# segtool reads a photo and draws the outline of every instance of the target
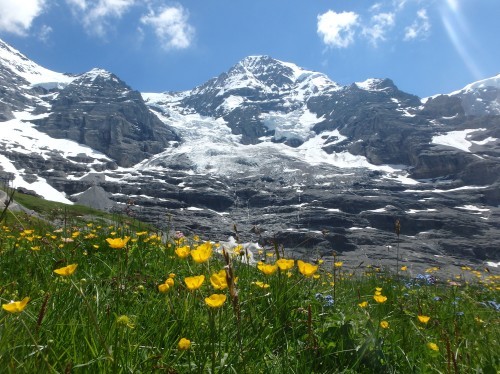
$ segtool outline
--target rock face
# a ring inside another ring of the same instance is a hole
[[[139,92],[131,90],[127,85],[112,74],[103,70],[95,69],[78,77],[60,91],[52,103],[52,110],[48,117],[35,121],[40,130],[55,138],[69,139],[88,146],[107,155],[115,160],[119,166],[131,166],[161,151],[168,146],[170,142],[179,140],[177,136],[170,130],[154,115],[147,108]]]
[[[399,90],[391,79],[372,79],[342,87],[323,75],[263,55],[244,58],[227,72],[188,92],[149,94],[136,92],[111,73],[97,69],[74,77],[46,71],[4,43],[0,45],[0,123],[11,135],[0,135],[0,174],[24,188],[106,210],[118,210],[166,228],[193,233],[215,240],[226,240],[228,236],[286,247],[302,257],[329,257],[334,250],[352,264],[363,262],[381,265],[396,263],[394,249],[398,246],[402,260],[419,270],[425,266],[456,267],[465,262],[500,261],[500,89],[499,76],[471,84],[459,91],[422,100]],[[401,236],[394,234],[394,220],[401,220]]]

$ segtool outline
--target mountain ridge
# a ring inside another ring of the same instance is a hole
[[[251,56],[236,63],[229,70],[189,91],[161,93],[138,93],[112,73],[98,68],[79,75],[46,74],[47,83],[40,74],[29,86],[25,78],[10,69],[5,44],[0,44],[0,126],[7,130],[0,138],[0,176],[28,189],[35,189],[49,197],[126,211],[166,228],[165,215],[174,216],[173,228],[226,240],[236,223],[241,239],[275,243],[292,248],[298,256],[330,256],[332,248],[347,258],[391,262],[383,250],[394,241],[393,220],[399,219],[404,229],[400,249],[407,260],[421,265],[457,266],[462,261],[499,260],[500,200],[500,125],[499,88],[472,83],[458,93],[422,99],[398,89],[391,79],[370,79],[341,87],[326,76],[267,56]],[[36,64],[15,54],[11,59],[25,63],[25,70],[40,71]]]

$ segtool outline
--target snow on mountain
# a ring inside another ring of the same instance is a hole
[[[37,64],[30,60],[17,50],[0,40],[0,63],[9,69],[14,73],[23,78],[32,86],[40,86],[49,89],[57,87],[57,88],[61,88],[70,83],[75,78],[64,74],[52,71]]]
[[[481,80],[471,83],[467,85],[463,88],[459,90],[453,92],[448,95],[452,95],[468,93],[475,90],[484,89],[488,87],[493,87],[499,89],[500,89],[500,74],[496,75],[496,76]]]
[[[94,161],[88,166],[101,166],[111,160],[105,155],[95,151],[90,148],[69,140],[63,139],[55,139],[37,130],[36,127],[28,120],[34,120],[41,117],[47,116],[47,114],[35,116],[25,112],[15,112],[15,119],[1,123],[2,135],[0,140],[0,144],[4,152],[14,151],[17,153],[28,155],[32,157],[39,157],[48,162],[51,158],[58,157],[62,157],[76,164],[78,164],[70,159],[83,158]],[[72,204],[74,204],[66,198],[65,194],[55,189],[42,176],[37,176],[34,181],[26,177],[27,172],[23,169],[18,169],[11,160],[4,155],[0,154],[0,165],[4,171],[13,174],[13,179],[11,182],[13,188],[23,187],[34,191],[48,200]]]
[[[474,142],[468,139],[470,133],[473,133],[481,131],[486,131],[486,129],[464,129],[466,130],[453,131],[443,134],[432,137],[432,144],[436,144],[443,145],[459,149],[465,152],[470,152],[470,149]]]
[[[359,88],[361,89],[370,91],[371,90],[381,90],[378,88],[379,84],[383,81],[381,79],[371,78],[361,82],[355,82],[355,85]]]

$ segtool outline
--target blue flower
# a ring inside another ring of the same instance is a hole
[[[332,307],[334,304],[334,299],[332,295],[326,295],[324,298],[324,306],[327,307]]]
[[[497,301],[490,300],[488,302],[487,300],[487,304],[491,307],[497,311],[500,311],[500,303],[495,302]]]

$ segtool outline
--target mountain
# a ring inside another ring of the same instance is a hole
[[[371,79],[342,87],[323,74],[266,56],[250,56],[235,64],[231,69],[197,87],[185,92],[138,93],[112,73],[97,68],[81,74],[61,74],[42,68],[9,45],[0,42],[0,147],[0,175],[15,185],[58,201],[83,203],[103,209],[124,211],[167,229],[195,233],[214,240],[226,240],[237,226],[239,240],[286,247],[298,256],[330,258],[334,250],[352,265],[362,262],[378,265],[395,263],[394,246],[398,246],[404,260],[415,273],[428,266],[439,266],[452,272],[465,263],[498,263],[500,238],[500,108],[498,76],[466,86],[462,90],[425,99],[400,91],[391,79]],[[399,219],[402,227],[399,239],[394,232],[394,220]]]

